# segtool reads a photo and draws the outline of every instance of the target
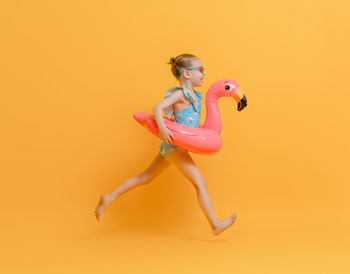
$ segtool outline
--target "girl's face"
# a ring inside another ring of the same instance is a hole
[[[191,68],[193,68],[200,67],[200,68],[192,70],[186,70],[186,74],[187,72],[190,76],[190,78],[189,80],[191,81],[192,87],[198,87],[202,86],[202,83],[203,79],[206,74],[204,71],[203,66],[200,60],[198,59],[196,59],[191,62]]]

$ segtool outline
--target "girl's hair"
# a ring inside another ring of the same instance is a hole
[[[200,59],[196,56],[191,54],[182,54],[178,56],[174,58],[175,57],[171,57],[169,62],[166,64],[171,64],[171,70],[176,79],[178,79],[178,75],[185,67],[185,69],[190,67],[191,65],[191,61],[195,59]]]

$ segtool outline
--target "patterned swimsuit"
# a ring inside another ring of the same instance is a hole
[[[201,113],[201,104],[202,96],[200,91],[193,90],[195,94],[198,99],[198,104],[195,100],[188,92],[184,91],[183,87],[179,86],[174,86],[166,91],[166,95],[165,98],[172,94],[176,89],[182,89],[186,97],[190,99],[191,103],[187,108],[181,111],[174,110],[173,104],[165,109],[166,116],[170,119],[173,113],[174,115],[174,122],[193,127],[198,127],[199,125]],[[161,156],[165,159],[166,154],[171,151],[180,148],[172,144],[168,144],[162,141],[160,145],[160,152]]]

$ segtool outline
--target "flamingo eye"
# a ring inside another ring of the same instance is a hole
[[[225,85],[225,90],[230,90],[230,86],[229,85]]]

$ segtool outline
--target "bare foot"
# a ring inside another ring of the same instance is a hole
[[[100,198],[99,204],[98,205],[95,210],[95,214],[98,221],[100,221],[100,217],[105,209],[109,206],[112,201],[113,203],[113,199],[112,199],[109,194],[102,194]]]
[[[214,227],[212,230],[214,234],[215,235],[217,236],[218,235],[226,229],[233,225],[237,217],[237,215],[235,212],[233,215],[225,219],[219,221],[219,222],[215,229]]]

